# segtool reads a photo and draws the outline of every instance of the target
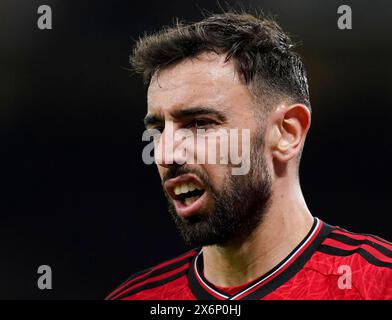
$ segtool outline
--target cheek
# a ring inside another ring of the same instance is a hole
[[[228,165],[204,165],[203,170],[206,174],[208,176],[209,182],[214,188],[214,189],[218,191],[222,189],[226,180],[226,178],[230,171],[230,169]]]
[[[166,173],[167,171],[167,169],[159,165],[157,165],[157,169],[161,179],[162,181],[162,179]]]
[[[213,130],[202,133],[197,134],[196,137],[192,142],[189,149],[191,151],[190,154],[194,157],[197,164],[202,164],[211,165],[222,164],[224,165],[229,163],[229,146],[230,142],[228,132],[222,129],[215,131]]]

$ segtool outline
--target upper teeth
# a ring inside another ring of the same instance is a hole
[[[178,185],[174,188],[174,192],[176,196],[177,195],[193,191],[196,189],[198,190],[202,190],[202,189],[193,183],[183,183]]]

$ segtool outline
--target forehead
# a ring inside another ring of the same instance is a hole
[[[156,73],[152,79],[148,91],[148,112],[165,114],[175,110],[195,106],[206,106],[218,108],[229,109],[235,108],[237,112],[241,112],[241,105],[248,105],[252,103],[252,95],[248,88],[237,71],[232,60],[225,62],[225,55],[220,55],[213,53],[204,53],[195,58],[190,58],[169,66]]]

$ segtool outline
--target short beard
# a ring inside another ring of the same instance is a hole
[[[272,183],[266,162],[262,154],[263,144],[259,141],[254,144],[254,146],[251,151],[251,166],[247,175],[235,175],[227,174],[221,190],[218,190],[212,186],[206,174],[200,170],[193,168],[186,168],[186,166],[177,166],[170,167],[166,176],[165,180],[187,173],[194,173],[200,178],[206,187],[206,191],[213,200],[210,204],[210,209],[195,215],[187,219],[181,218],[176,212],[172,199],[166,194],[169,204],[169,211],[178,229],[186,244],[195,247],[214,245],[226,245],[233,242],[242,241],[249,237],[253,232],[261,223],[269,205],[272,191]]]

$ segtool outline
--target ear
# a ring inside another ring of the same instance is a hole
[[[286,105],[278,107],[274,116],[273,123],[274,128],[272,141],[272,156],[277,160],[283,162],[287,162],[297,156],[300,152],[311,123],[311,115],[309,110],[304,104],[295,104],[288,106]]]

